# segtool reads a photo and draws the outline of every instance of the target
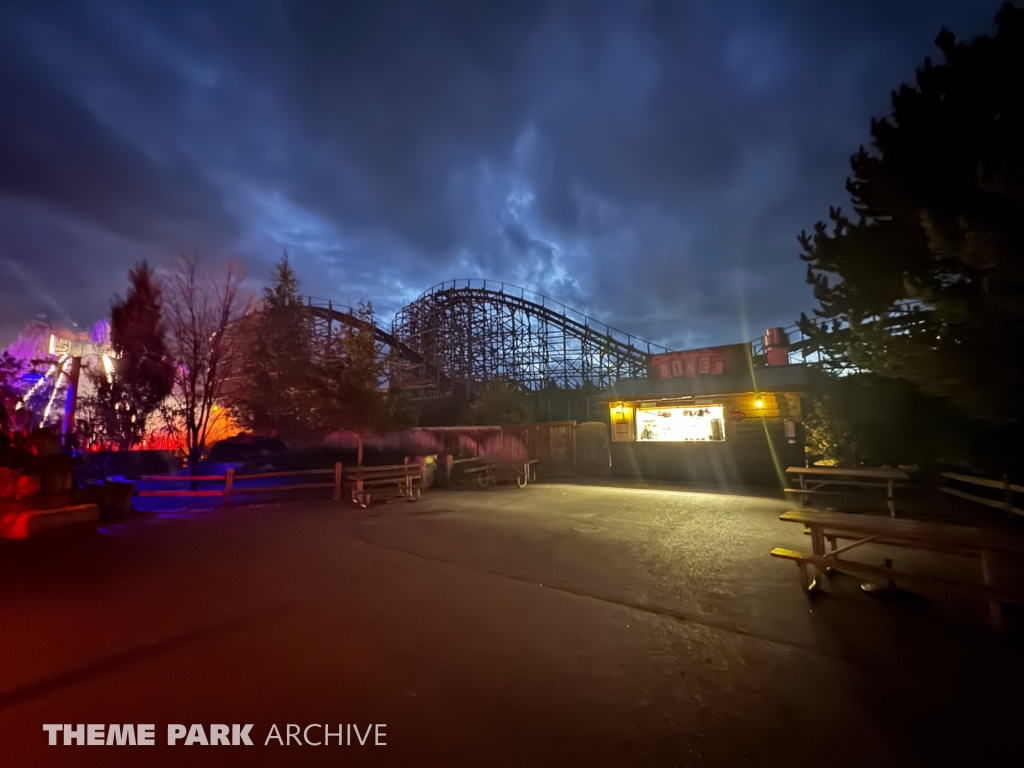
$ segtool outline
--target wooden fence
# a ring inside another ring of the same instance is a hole
[[[1013,493],[1024,494],[1024,486],[1010,483],[1008,476],[1004,474],[1001,480],[997,480],[952,472],[943,472],[942,477],[948,480],[1002,491],[1002,499],[978,496],[953,487],[943,486],[940,490],[945,493],[976,503],[1006,511],[1010,515],[1024,515],[1024,510],[1013,505]]]
[[[538,461],[538,471],[545,476],[572,475],[577,471],[576,448],[576,430],[577,426],[575,421],[536,423],[504,426],[501,450],[501,458],[509,463],[516,464],[528,459]]]
[[[146,497],[214,497],[222,496],[224,505],[230,505],[232,496],[239,494],[259,494],[322,488],[332,488],[334,501],[341,500],[342,478],[342,465],[339,461],[333,468],[308,470],[270,472],[254,474],[236,475],[233,469],[228,469],[224,475],[151,475],[139,477],[140,482],[178,483],[191,485],[201,483],[223,483],[223,487],[211,489],[147,490],[137,490],[136,495]],[[302,482],[280,485],[249,487],[236,487],[235,483],[255,480],[333,474],[333,479],[329,482]]]
[[[495,426],[422,427],[407,431],[402,437],[402,449],[409,453],[419,454],[490,456],[501,463],[517,467],[527,461],[537,460],[540,473],[546,476],[571,475],[577,471],[576,448],[576,421],[571,421]]]

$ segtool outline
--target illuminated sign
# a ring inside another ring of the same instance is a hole
[[[716,376],[746,370],[749,353],[749,345],[728,345],[697,350],[667,353],[651,356],[651,372],[654,377],[664,380],[675,378],[693,378],[699,376]]]
[[[617,442],[622,441],[633,441],[633,424],[634,408],[631,406],[627,406],[622,403],[610,404],[610,419],[612,427],[612,440]]]
[[[59,330],[49,336],[48,350],[49,354],[59,357],[83,357],[93,355],[114,355],[112,348],[108,345],[92,343],[87,335]]]
[[[686,441],[719,442],[725,439],[723,405],[694,406],[685,406],[638,408],[636,416],[637,440],[642,441],[664,441],[681,442]]]

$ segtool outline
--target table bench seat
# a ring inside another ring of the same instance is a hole
[[[460,472],[464,475],[468,475],[491,472],[497,469],[499,465],[495,464],[490,464],[461,469]]]
[[[1002,603],[1024,603],[1024,598],[994,583],[992,566],[994,556],[1024,558],[1024,538],[1009,533],[952,525],[886,517],[801,509],[785,512],[779,520],[803,524],[810,531],[813,553],[807,554],[784,548],[772,549],[771,556],[795,562],[798,566],[801,586],[808,592],[815,590],[830,568],[888,581],[895,579],[913,584],[941,586],[971,593],[988,600],[990,621],[996,628],[1003,625]],[[856,548],[870,544],[978,558],[981,562],[980,583],[883,567],[839,556]],[[818,579],[810,579],[810,567],[815,569]],[[838,547],[840,539],[852,542]]]
[[[803,505],[807,505],[808,497],[815,495],[840,495],[851,496],[856,495],[847,491],[825,490],[830,487],[837,486],[884,490],[887,507],[891,517],[895,517],[895,504],[894,491],[898,488],[908,487],[909,476],[902,470],[886,468],[796,467],[787,467],[787,474],[794,477],[799,486],[794,488],[785,488],[784,492],[798,495]]]
[[[847,486],[865,488],[879,488],[888,489],[888,483],[879,483],[859,481],[828,481],[827,486]],[[806,489],[787,487],[783,492],[798,494],[820,494],[849,495],[848,491],[832,491],[813,489]],[[894,488],[908,487],[907,486],[894,483]]]
[[[536,480],[536,468],[537,460],[528,460],[521,463],[503,463],[490,456],[484,456],[467,459],[455,460],[451,462],[452,470],[457,470],[458,475],[475,479],[482,488],[497,483],[499,475],[506,472],[515,473],[517,485],[521,488]]]
[[[812,565],[821,568],[839,570],[867,577],[890,581],[895,580],[923,585],[941,586],[1003,603],[1024,604],[1024,596],[984,584],[967,582],[907,571],[886,568],[856,561],[851,561],[836,557],[823,557],[783,548],[776,548],[771,551],[771,556],[796,562],[800,566],[801,584],[806,591],[811,591],[815,585],[809,578],[807,565]]]
[[[344,477],[350,487],[353,502],[364,508],[371,506],[373,502],[396,498],[403,498],[411,502],[421,499],[423,475],[420,464],[411,464],[362,467],[356,467],[345,470]]]
[[[8,512],[0,511],[0,538],[13,539],[25,539],[42,533],[85,524],[96,524],[100,517],[100,508],[98,504],[82,504],[51,509],[39,509],[23,508],[19,505],[12,504],[13,510]]]

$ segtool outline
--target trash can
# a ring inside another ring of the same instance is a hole
[[[423,488],[425,489],[431,487],[434,483],[437,461],[437,455],[429,455],[423,457]]]

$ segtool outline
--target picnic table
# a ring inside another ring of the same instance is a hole
[[[482,456],[462,459],[454,459],[449,462],[449,479],[456,470],[460,476],[476,480],[481,487],[485,487],[497,483],[502,473],[509,472],[514,473],[518,487],[524,488],[531,482],[536,482],[536,468],[537,460],[528,460],[521,463],[511,464],[499,462],[494,456]]]
[[[423,472],[421,463],[416,462],[398,465],[344,467],[344,478],[350,488],[353,502],[364,508],[368,507],[376,500],[385,500],[391,498],[403,498],[409,501],[417,501],[421,498]]]
[[[827,489],[837,486],[876,489],[883,489],[891,518],[895,516],[895,503],[894,492],[895,488],[904,486],[911,478],[903,470],[888,468],[858,468],[824,467],[789,467],[786,472],[797,479],[798,487],[783,489],[787,493],[799,495],[802,508],[809,505],[808,497],[815,495],[837,495],[845,492]]]
[[[812,553],[808,554],[782,548],[774,548],[770,555],[796,562],[802,587],[810,594],[827,577],[830,568],[892,583],[897,579],[914,584],[941,586],[975,594],[988,601],[990,622],[997,628],[1003,625],[1002,603],[1024,603],[1024,597],[994,583],[993,560],[999,557],[1024,558],[1024,539],[1007,533],[954,525],[868,515],[802,509],[785,512],[779,520],[805,525],[810,530]],[[980,559],[980,583],[893,569],[891,559],[884,567],[839,556],[870,544],[948,554]],[[817,579],[810,579],[808,569],[814,567]],[[840,546],[839,541],[852,542]]]

